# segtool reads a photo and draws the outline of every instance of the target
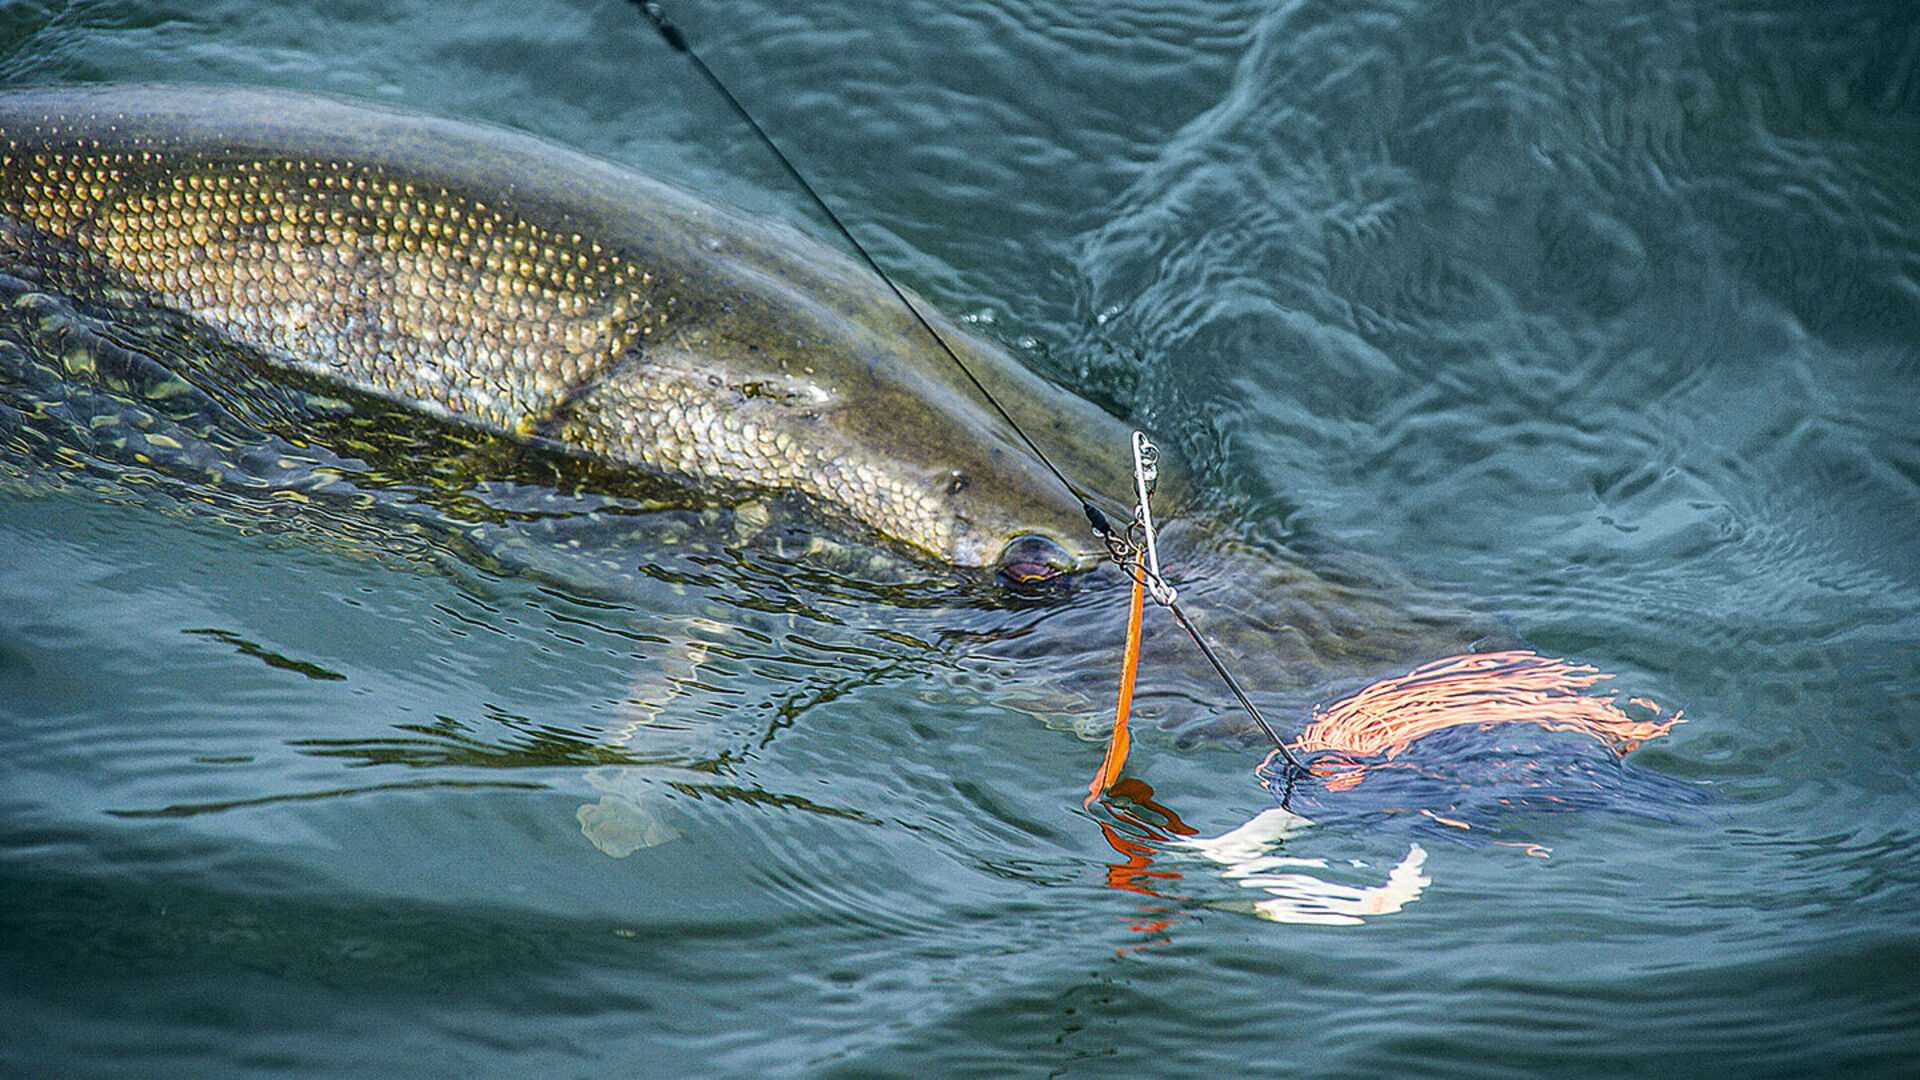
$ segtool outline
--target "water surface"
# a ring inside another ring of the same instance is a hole
[[[798,572],[776,552],[727,549],[727,515],[664,517],[516,477],[478,492],[486,512],[362,474],[334,501],[263,465],[257,488],[142,472],[84,441],[0,447],[0,1071],[22,1076],[407,1075],[1899,1075],[1913,1071],[1920,1006],[1920,423],[1920,20],[1908,4],[1177,3],[674,4],[689,35],[902,280],[1011,345],[1028,363],[1182,449],[1229,513],[1258,535],[1353,550],[1470,597],[1542,652],[1579,658],[1689,719],[1628,761],[1651,780],[1608,807],[1479,817],[1495,843],[1333,806],[1277,850],[1325,879],[1371,887],[1419,844],[1431,885],[1403,910],[1352,926],[1275,925],[1241,911],[1249,892],[1203,857],[1148,841],[1145,878],[1080,804],[1102,715],[1047,701],[1047,642],[1111,620],[1112,589],[1011,609],[942,583]],[[20,3],[0,11],[0,80],[233,82],[332,91],[522,128],[819,230],[802,198],[625,3]],[[1273,805],[1256,749],[1147,731],[1132,771],[1201,833],[1221,833]],[[1196,700],[1179,733],[1230,710]],[[1703,799],[1649,806],[1678,784]]]

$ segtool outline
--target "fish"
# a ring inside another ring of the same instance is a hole
[[[857,263],[772,220],[751,218],[611,164],[513,132],[314,96],[256,90],[136,86],[12,91],[0,101],[0,211],[40,239],[37,251],[91,266],[286,363],[448,419],[633,466],[696,488],[796,492],[846,521],[960,567],[992,566],[1013,551],[1071,570],[1098,556],[1082,511],[953,365],[925,362],[930,344]],[[1001,350],[943,320],[939,326],[972,371],[1028,430],[1056,433],[1055,451],[1085,477],[1128,436],[1115,419],[1036,377]]]
[[[966,368],[944,355],[894,295],[856,260],[783,222],[738,211],[603,159],[514,131],[333,97],[242,87],[61,86],[0,91],[0,274],[55,292],[173,312],[289,374],[375,397],[431,421],[744,503],[767,495],[795,499],[828,525],[894,545],[924,561],[1019,586],[1094,576],[1108,555],[1082,504],[1025,445],[1016,423],[1080,486],[1131,506],[1130,425],[1039,376],[999,345],[919,302]],[[1163,456],[1156,500],[1164,553],[1198,622],[1260,686],[1304,691],[1507,640],[1496,620],[1375,564],[1262,539],[1201,492],[1172,451]],[[1148,657],[1173,654],[1165,629],[1149,634]]]

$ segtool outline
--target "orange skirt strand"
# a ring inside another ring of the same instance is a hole
[[[1662,719],[1651,703],[1636,699],[1631,704],[1654,712],[1654,719],[1634,719],[1611,700],[1586,693],[1596,682],[1612,677],[1590,666],[1520,650],[1450,657],[1370,685],[1354,695],[1314,711],[1313,720],[1293,746],[1298,751],[1336,750],[1358,755],[1394,757],[1417,738],[1455,726],[1527,721],[1548,729],[1580,732],[1601,740],[1623,754],[1647,740],[1664,735],[1684,717],[1678,712]]]

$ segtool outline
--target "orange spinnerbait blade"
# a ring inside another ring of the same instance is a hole
[[[1343,700],[1315,710],[1313,719],[1293,747],[1302,751],[1336,750],[1358,755],[1396,756],[1415,739],[1449,727],[1528,721],[1550,730],[1576,731],[1599,739],[1623,754],[1647,740],[1664,735],[1684,717],[1678,712],[1662,719],[1651,703],[1635,699],[1634,705],[1654,710],[1654,719],[1634,719],[1611,700],[1585,692],[1597,682],[1612,677],[1593,667],[1520,650],[1450,657],[1373,684]]]
[[[1130,742],[1127,724],[1137,671],[1141,641],[1144,593],[1144,571],[1142,563],[1136,562],[1130,601],[1128,626],[1119,693],[1114,723],[1103,764],[1089,785],[1089,795],[1085,802],[1089,806],[1109,789],[1118,778],[1129,752]]]

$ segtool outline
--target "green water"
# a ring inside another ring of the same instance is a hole
[[[1102,717],[1035,706],[1053,648],[1112,620],[1112,589],[1011,609],[933,587],[871,589],[663,536],[725,534],[727,522],[610,524],[526,477],[488,498],[529,511],[481,536],[448,527],[442,506],[367,482],[365,509],[122,469],[77,440],[64,454],[9,442],[0,464],[0,1073],[9,1076],[550,1076],[1915,1075],[1920,1064],[1920,350],[1920,13],[1909,4],[851,3],[819,6],[674,3],[688,34],[900,278],[1014,347],[1030,364],[1178,445],[1253,531],[1361,552],[1471,596],[1539,650],[1591,662],[1689,719],[1630,763],[1659,780],[1602,809],[1476,821],[1518,847],[1411,831],[1392,816],[1332,817],[1276,849],[1324,878],[1376,886],[1417,841],[1431,885],[1403,910],[1344,927],[1266,922],[1232,909],[1254,893],[1196,854],[1147,842],[1153,879],[1134,878],[1080,800],[1100,748],[1074,734]],[[331,91],[520,127],[756,209],[811,221],[802,198],[625,2],[140,2],[0,6],[0,81],[225,81]],[[1272,807],[1255,749],[1146,731],[1131,770],[1205,834]],[[614,859],[582,831],[583,806],[626,828],[602,841],[674,838]],[[1682,812],[1644,802],[1678,784],[1706,799]],[[1228,708],[1200,699],[1175,724],[1184,735]]]

